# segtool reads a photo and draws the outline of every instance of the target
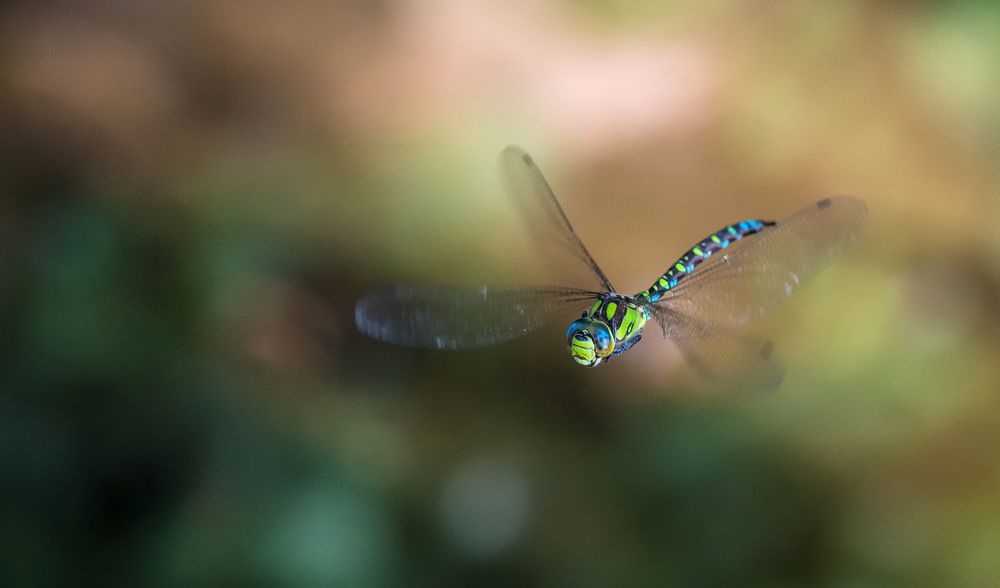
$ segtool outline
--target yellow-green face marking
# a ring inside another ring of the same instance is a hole
[[[597,356],[593,338],[587,334],[583,333],[577,333],[569,339],[569,348],[571,356],[578,364],[589,367],[597,365],[602,359]]]
[[[596,366],[605,358],[610,356],[614,350],[615,342],[609,327],[602,322],[586,315],[571,324],[567,331],[568,346],[571,356],[578,364],[590,367]]]

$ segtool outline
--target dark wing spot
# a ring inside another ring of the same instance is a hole
[[[832,203],[832,202],[829,198],[825,198],[817,202],[817,207],[820,209],[824,209],[829,207]]]
[[[526,153],[522,153],[522,158],[525,163],[529,165],[533,165],[533,162],[530,156]]]
[[[767,341],[762,347],[760,351],[760,357],[765,360],[769,360],[774,350],[774,345],[773,341]]]

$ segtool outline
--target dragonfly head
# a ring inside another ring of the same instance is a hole
[[[614,348],[614,340],[610,328],[603,322],[584,316],[571,324],[567,331],[568,348],[571,356],[578,364],[589,367],[593,367],[600,364],[604,358],[610,356]]]

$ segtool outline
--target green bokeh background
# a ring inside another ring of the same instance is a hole
[[[1000,232],[1000,9],[992,2],[553,1],[301,2],[7,2],[0,10],[0,552],[0,585],[104,585],[366,586],[371,585],[987,586],[1000,584]],[[754,328],[779,342],[789,370],[784,386],[771,394],[690,386],[676,353],[653,337],[607,368],[580,370],[566,356],[561,325],[492,349],[455,353],[398,349],[363,338],[353,326],[353,304],[366,291],[392,282],[500,282],[532,278],[516,215],[501,191],[495,156],[510,142],[535,154],[584,240],[616,284],[627,292],[642,290],[677,255],[720,225],[748,217],[781,217],[822,196],[851,192],[867,199],[872,217],[860,246]]]

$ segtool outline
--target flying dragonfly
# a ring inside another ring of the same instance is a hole
[[[866,222],[867,208],[863,200],[849,195],[822,199],[781,221],[749,219],[730,224],[703,239],[676,259],[646,290],[630,296],[617,291],[577,235],[549,185],[528,153],[512,145],[501,153],[501,165],[510,193],[521,207],[539,255],[551,263],[552,274],[563,278],[565,285],[522,287],[397,286],[369,293],[356,304],[355,317],[358,330],[376,339],[404,346],[445,349],[467,349],[491,345],[519,338],[563,315],[579,316],[566,330],[566,345],[570,356],[578,365],[594,367],[618,357],[638,343],[651,320],[668,340],[675,344],[696,370],[710,377],[727,374],[779,383],[783,372],[769,342],[761,343],[741,333],[740,328],[764,314],[850,247]]]

